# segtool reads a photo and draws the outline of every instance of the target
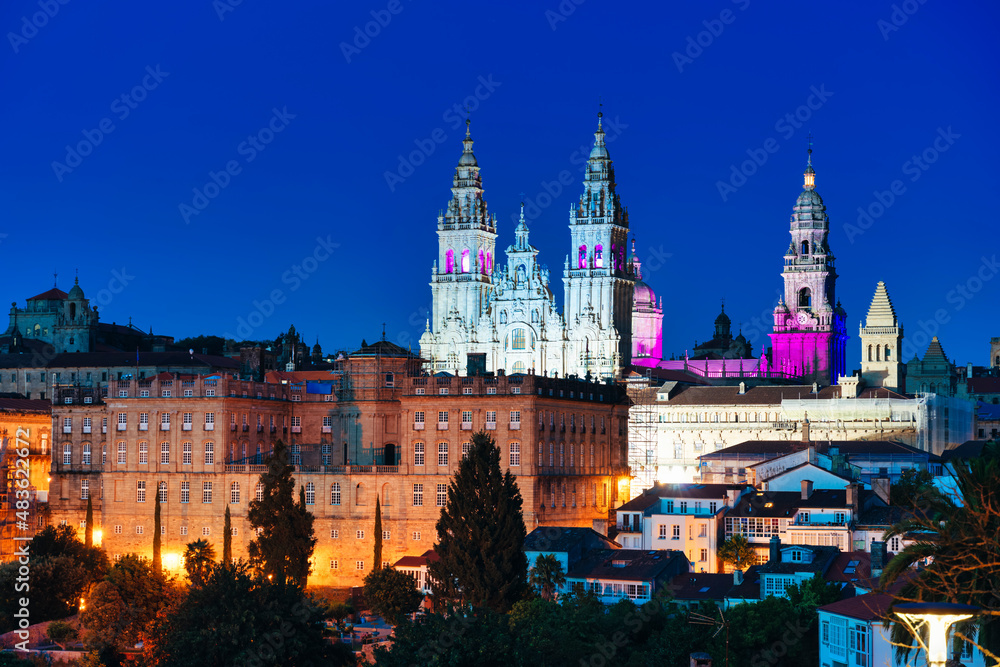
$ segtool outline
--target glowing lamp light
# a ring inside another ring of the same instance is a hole
[[[894,614],[904,623],[927,653],[927,667],[945,667],[948,660],[948,635],[950,627],[955,623],[971,619],[981,610],[977,606],[953,603],[908,603],[897,605],[893,609]],[[923,641],[921,631],[925,626],[927,630],[927,644]]]
[[[93,532],[93,544],[98,547],[101,546],[103,534],[102,530],[96,528]]]
[[[85,611],[86,607],[85,598],[80,598],[79,605],[79,611],[81,612]]]

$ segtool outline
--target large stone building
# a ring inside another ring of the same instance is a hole
[[[657,310],[652,292],[643,284],[638,314],[634,313],[636,274],[632,259],[625,253],[630,219],[617,194],[614,170],[600,120],[583,181],[584,192],[570,212],[570,251],[563,269],[564,313],[557,310],[548,268],[537,263],[537,250],[528,243],[528,228],[522,216],[515,232],[515,243],[507,249],[507,263],[495,263],[496,217],[488,211],[472,140],[468,131],[453,181],[452,196],[446,211],[438,217],[438,256],[430,275],[434,312],[420,341],[421,351],[435,370],[458,374],[470,369],[563,376],[620,377],[632,361],[634,319],[638,317],[643,357],[655,354],[662,336],[662,309]]]
[[[815,189],[815,172],[812,166],[810,157],[805,173],[803,189],[794,206],[790,228],[791,240],[784,257],[784,296],[774,311],[774,327],[772,335],[772,368],[825,385],[835,384],[840,376],[845,374],[846,332],[846,314],[836,297],[835,291],[837,274],[834,263],[834,256],[829,245],[829,220],[823,200]]]
[[[388,342],[381,341],[350,354],[334,372],[278,373],[269,376],[277,382],[239,381],[220,376],[160,375],[149,379],[112,381],[107,398],[85,405],[76,400],[76,388],[61,391],[51,417],[60,430],[49,497],[52,521],[80,525],[89,495],[93,497],[105,549],[113,556],[131,552],[151,554],[155,491],[161,492],[164,564],[177,571],[185,544],[201,537],[220,544],[225,506],[232,510],[234,556],[244,556],[252,534],[246,518],[247,504],[255,495],[264,460],[278,437],[289,443],[297,485],[304,488],[318,539],[310,581],[317,584],[356,585],[371,568],[375,498],[381,498],[384,560],[423,553],[436,542],[435,527],[448,487],[474,432],[484,430],[494,436],[503,453],[503,467],[517,475],[527,529],[538,525],[603,526],[612,510],[629,496],[625,436],[627,409],[623,390],[613,385],[535,375],[482,377],[427,377],[414,374],[424,361]]]
[[[10,398],[0,398],[0,470],[3,476],[0,492],[0,561],[10,560],[19,544],[14,538],[31,535],[47,521],[46,505],[51,463],[51,409],[48,401]]]

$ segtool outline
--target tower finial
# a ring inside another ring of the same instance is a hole
[[[465,122],[466,126],[466,138],[471,138],[470,126],[471,122],[471,117],[467,116],[467,118]]]
[[[807,155],[807,166],[804,175],[804,187],[808,189],[813,189],[815,186],[815,173],[811,161],[811,156],[813,149],[813,141],[811,131],[808,136]]]

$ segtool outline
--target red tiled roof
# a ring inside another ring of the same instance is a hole
[[[420,556],[405,556],[401,558],[393,564],[393,568],[404,567],[422,567],[427,565],[431,562],[436,562],[440,560],[439,555],[434,550],[429,550]]]
[[[820,610],[864,621],[874,621],[883,619],[894,601],[894,597],[890,594],[874,592],[842,600],[817,608]]]
[[[29,300],[64,300],[68,298],[68,294],[64,292],[56,287],[53,287],[47,291],[28,299]]]
[[[854,551],[850,552],[842,552],[833,562],[825,577],[827,581],[852,582],[870,577],[870,569],[871,553],[862,551]],[[853,573],[847,571],[852,562],[856,562]]]
[[[0,398],[0,411],[21,412],[38,412],[51,413],[51,404],[49,400],[8,398]]]

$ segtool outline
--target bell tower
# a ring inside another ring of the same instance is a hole
[[[632,352],[631,330],[635,280],[630,258],[626,252],[629,222],[627,210],[622,207],[616,188],[614,169],[605,142],[600,112],[594,144],[585,168],[584,191],[577,204],[570,208],[571,253],[566,258],[563,277],[565,298],[564,303],[569,352],[566,362],[567,372],[584,377],[588,372],[597,377],[617,377],[630,365]]]
[[[790,222],[790,243],[784,257],[784,297],[774,311],[774,327],[772,335],[772,370],[824,385],[836,384],[837,379],[846,372],[846,313],[835,299],[836,278],[835,259],[828,245],[829,221],[823,200],[815,189],[815,173],[811,161],[811,141],[803,187],[794,206]]]
[[[898,392],[905,392],[905,363],[899,358],[902,351],[903,329],[898,320],[884,282],[879,281],[864,326],[860,326],[860,336],[862,351],[861,365],[862,377],[869,386],[889,388]]]

